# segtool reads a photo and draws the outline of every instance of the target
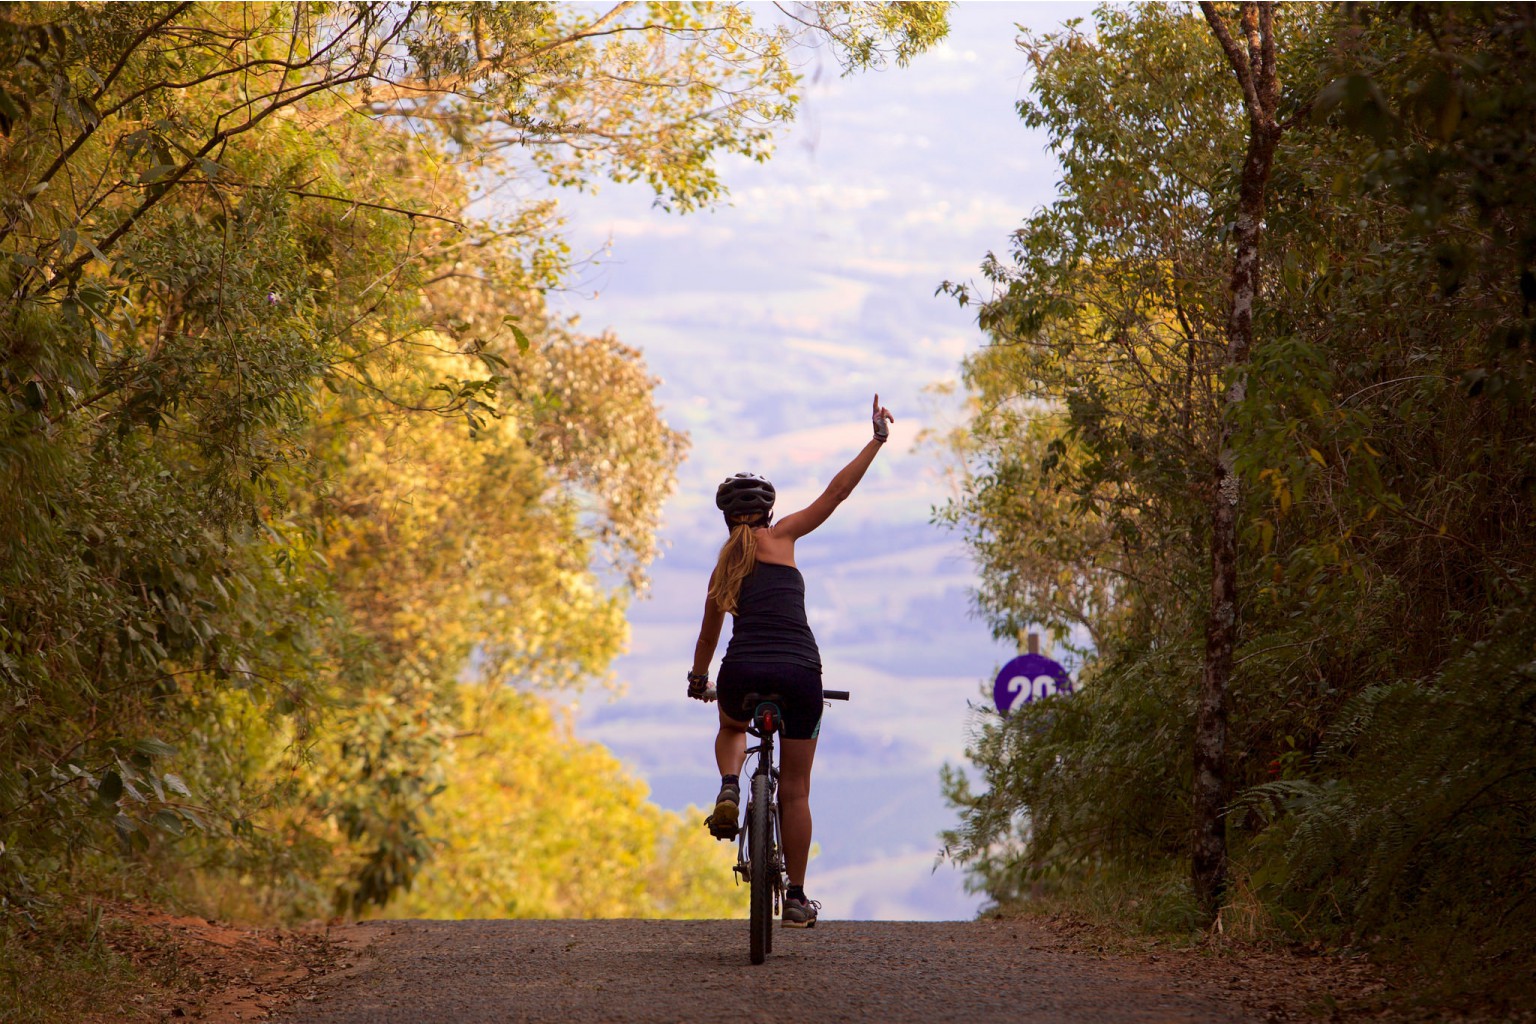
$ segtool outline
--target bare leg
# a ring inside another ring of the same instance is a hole
[[[805,740],[783,739],[782,746],[779,786],[781,826],[789,884],[803,886],[812,835],[812,819],[809,805],[810,777],[817,743],[816,739]]]
[[[715,753],[719,770],[722,775],[739,775],[744,762],[746,746],[746,724],[731,720],[722,710],[719,714],[720,726],[715,743]]]

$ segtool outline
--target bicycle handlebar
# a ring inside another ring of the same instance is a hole
[[[824,690],[823,695],[824,700],[837,700],[846,701],[850,700],[850,691],[836,690]],[[701,699],[707,702],[717,701],[718,697],[716,686],[709,686],[705,690]]]

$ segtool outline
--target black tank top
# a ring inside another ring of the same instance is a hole
[[[818,647],[806,617],[804,579],[795,566],[758,562],[756,568],[742,582],[733,619],[732,635],[721,663],[785,663],[799,665],[821,671]]]

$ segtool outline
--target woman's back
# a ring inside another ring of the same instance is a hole
[[[759,561],[754,570],[743,579],[738,596],[731,638],[721,663],[765,662],[795,664],[820,671],[821,667],[819,651],[805,613],[805,583],[800,571],[794,566]]]

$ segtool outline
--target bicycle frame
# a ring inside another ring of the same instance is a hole
[[[785,883],[777,789],[779,770],[774,760],[775,747],[774,736],[778,730],[781,716],[778,706],[769,698],[759,701],[747,733],[759,738],[758,744],[747,749],[745,753],[748,758],[755,755],[757,759],[749,778],[754,779],[760,774],[767,774],[769,799],[767,810],[768,833],[767,846],[770,858],[768,868],[772,894],[772,915],[780,914]],[[732,871],[743,881],[750,885],[751,860],[749,850],[752,798],[749,794],[747,810],[743,817],[743,826],[738,835],[738,860]],[[749,782],[747,793],[753,794],[757,788]]]
[[[732,873],[751,890],[750,951],[752,964],[760,964],[771,949],[773,922],[782,912],[787,880],[777,790],[779,769],[774,760],[775,746],[774,737],[783,723],[778,694],[751,694],[745,696],[744,704],[754,708],[752,719],[745,730],[759,742],[745,751],[746,757],[757,757],[749,779],[746,813],[737,835],[738,857]],[[849,692],[823,690],[824,700],[849,700]],[[705,700],[715,700],[718,695],[712,687],[705,691]]]

